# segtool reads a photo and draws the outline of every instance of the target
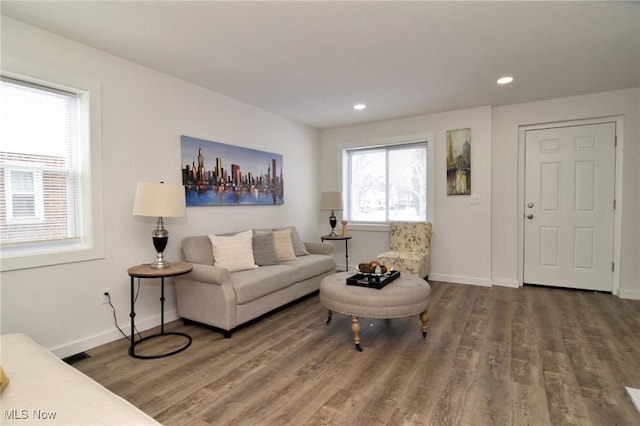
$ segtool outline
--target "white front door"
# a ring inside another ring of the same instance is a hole
[[[615,144],[616,123],[602,123],[525,131],[524,283],[607,291],[612,291],[612,276],[614,221]]]

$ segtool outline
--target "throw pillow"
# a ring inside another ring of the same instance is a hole
[[[252,230],[249,230],[230,236],[209,235],[212,246],[214,261],[214,265],[227,269],[231,272],[258,268],[254,260],[252,244],[253,234]]]
[[[256,231],[253,236],[253,253],[256,264],[260,266],[274,265],[279,263],[276,251],[275,242],[273,232],[264,232]]]
[[[306,247],[295,226],[291,226],[286,228],[279,228],[275,229],[276,231],[290,229],[291,231],[291,239],[295,255],[296,256],[303,256],[311,254],[307,251]]]
[[[284,229],[286,230],[273,231],[274,240],[276,249],[276,253],[279,261],[286,261],[295,260],[296,258],[291,239],[291,229]]]
[[[5,389],[9,382],[9,380],[7,376],[5,374],[1,366],[0,367],[0,392],[1,392]]]

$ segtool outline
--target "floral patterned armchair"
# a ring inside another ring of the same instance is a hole
[[[389,244],[390,250],[377,256],[377,261],[384,265],[392,267],[397,270],[409,272],[426,279],[430,270],[430,251],[431,223],[425,222],[394,222],[390,223]]]

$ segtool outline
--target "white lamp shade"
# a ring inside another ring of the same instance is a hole
[[[139,182],[137,185],[133,209],[133,215],[141,216],[162,217],[181,217],[185,216],[186,210],[184,186],[176,184]]]
[[[321,210],[342,210],[342,197],[341,192],[322,192],[321,197],[320,206]]]

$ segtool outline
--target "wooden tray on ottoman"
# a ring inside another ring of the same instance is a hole
[[[396,279],[400,276],[400,271],[392,271],[388,274],[380,275],[359,273],[347,278],[346,284],[349,285],[361,286],[370,288],[381,289]]]

